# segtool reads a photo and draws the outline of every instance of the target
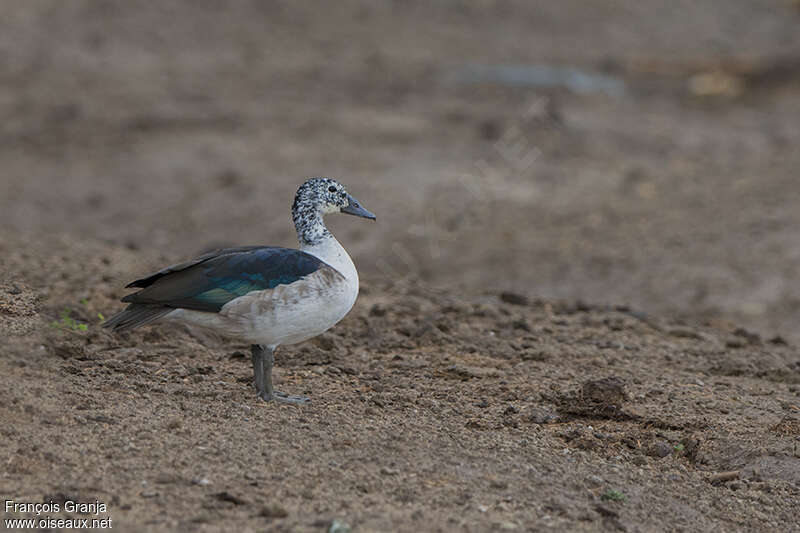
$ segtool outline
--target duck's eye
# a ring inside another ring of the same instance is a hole
[[[334,186],[330,186],[328,189],[331,193],[336,192],[336,187]]]

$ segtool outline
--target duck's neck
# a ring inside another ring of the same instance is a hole
[[[293,209],[293,220],[296,228],[299,245],[301,250],[317,257],[340,272],[348,281],[358,287],[358,274],[350,257],[342,246],[325,226],[323,218],[323,212],[310,206],[308,209]]]
[[[328,233],[327,237],[316,243],[312,244],[306,244],[301,242],[300,247],[301,250],[317,257],[340,272],[346,279],[357,287],[358,285],[358,275],[355,266],[350,257],[342,245],[334,238],[332,234]]]

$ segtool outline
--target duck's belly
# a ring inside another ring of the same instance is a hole
[[[333,326],[347,314],[354,304],[359,289],[343,279],[331,280],[313,275],[297,282],[262,291],[257,291],[235,299],[224,306],[219,313],[212,313],[181,309],[168,314],[167,319],[178,320],[213,330],[221,334],[251,343],[271,346],[298,343],[318,335]]]
[[[355,300],[355,295],[351,295],[345,286],[335,286],[299,297],[294,297],[291,293],[286,296],[265,294],[263,298],[252,303],[242,302],[247,309],[243,314],[237,309],[231,314],[241,316],[249,325],[246,336],[249,342],[268,345],[294,344],[316,336],[335,325],[350,311]]]

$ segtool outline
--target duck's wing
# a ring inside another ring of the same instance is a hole
[[[210,253],[188,262],[169,267],[129,285],[143,289],[125,297],[121,301],[136,304],[155,305],[211,312],[217,312],[228,302],[251,292],[274,288],[278,286],[291,284],[322,269],[336,270],[315,256],[299,250],[276,247],[248,247],[222,250]]]
[[[140,287],[139,291],[126,296],[121,300],[130,304],[127,308],[108,319],[102,326],[118,331],[132,329],[159,319],[177,308],[217,313],[228,302],[252,292],[272,289],[280,285],[289,285],[317,272],[324,271],[334,277],[342,276],[334,268],[313,255],[297,250],[278,247],[257,247],[253,246],[219,250],[205,254],[193,260],[171,266],[129,284],[128,287]]]
[[[283,248],[256,246],[247,246],[245,247],[239,247],[215,250],[204,254],[192,260],[169,266],[144,278],[136,280],[126,285],[126,288],[139,287],[144,288],[149,286],[159,279],[171,273],[185,270],[189,268],[212,259],[218,258],[224,256],[250,252],[255,250],[271,248],[275,249],[286,250]]]

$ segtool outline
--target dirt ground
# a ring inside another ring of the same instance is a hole
[[[800,209],[800,9],[797,2],[714,1],[704,2],[338,2],[336,9],[289,2],[53,2],[8,2],[0,24],[0,496],[20,502],[101,501],[109,508],[98,516],[60,513],[53,517],[109,518],[122,531],[800,531]],[[304,408],[256,402],[247,346],[181,327],[156,326],[114,336],[99,328],[100,319],[120,309],[125,283],[162,266],[223,245],[296,245],[287,212],[296,186],[314,174],[338,177],[378,218],[377,223],[331,216],[328,224],[356,261],[364,285],[355,307],[345,320],[317,340],[278,349],[276,378],[281,389],[313,397]]]

